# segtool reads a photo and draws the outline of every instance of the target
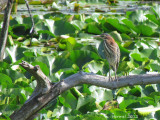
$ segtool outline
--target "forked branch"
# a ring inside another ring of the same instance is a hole
[[[13,120],[29,120],[52,100],[56,99],[60,94],[69,89],[80,84],[89,84],[110,89],[115,89],[127,86],[139,85],[154,84],[160,83],[160,75],[158,74],[152,74],[136,75],[119,77],[118,80],[120,81],[109,81],[108,77],[103,76],[91,73],[87,73],[81,72],[74,74],[54,84],[51,84],[50,80],[45,75],[38,66],[33,66],[23,61],[20,65],[33,75],[37,80],[37,86],[35,89],[35,90],[31,96],[19,110],[13,113],[10,117]]]

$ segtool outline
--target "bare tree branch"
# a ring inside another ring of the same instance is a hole
[[[1,30],[0,43],[0,61],[3,61],[3,59],[6,43],[7,42],[8,30],[9,25],[11,10],[12,10],[13,0],[8,0],[7,6],[5,10],[4,18],[2,32]]]
[[[39,66],[38,65],[34,66],[31,66],[33,65],[26,63],[28,62],[22,61],[22,63],[20,63],[20,65],[33,75],[37,81],[37,85],[34,91],[31,96],[26,102],[27,102],[32,99],[32,97],[36,96],[40,94],[44,94],[48,92],[51,88],[51,83],[50,81],[41,70]]]
[[[31,65],[26,62],[22,62],[20,65],[23,67],[34,76],[37,80],[37,84],[39,84],[39,85],[38,89],[42,92],[38,92],[38,94],[32,95],[32,99],[27,100],[27,101],[21,108],[21,109],[16,112],[15,112],[9,117],[13,120],[29,120],[29,118],[33,116],[37,113],[44,107],[52,100],[57,98],[60,94],[69,89],[80,84],[89,84],[110,89],[115,89],[127,86],[140,85],[151,84],[155,84],[160,83],[160,75],[158,74],[150,74],[136,75],[119,77],[118,80],[120,81],[109,81],[109,78],[107,77],[91,73],[88,73],[80,72],[70,76],[65,79],[58,82],[53,85],[50,84],[50,81],[42,72],[38,66],[38,68]],[[42,82],[44,84],[42,84],[38,82]]]

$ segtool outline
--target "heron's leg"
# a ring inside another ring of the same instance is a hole
[[[110,81],[112,81],[111,74],[111,69],[110,68],[111,68],[109,64],[109,82]]]
[[[115,80],[119,81],[118,80],[117,75],[117,69],[115,65]]]

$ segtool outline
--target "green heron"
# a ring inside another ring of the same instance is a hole
[[[104,52],[104,54],[107,60],[108,60],[109,66],[109,81],[111,81],[111,79],[114,80],[116,79],[118,82],[117,74],[117,72],[116,74],[119,65],[120,57],[120,51],[119,47],[115,41],[109,34],[105,33],[104,33],[100,35],[97,35],[94,37],[99,38],[103,40]],[[113,79],[111,78],[110,69],[111,67],[112,69],[115,73],[115,78]]]

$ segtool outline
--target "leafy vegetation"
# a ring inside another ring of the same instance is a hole
[[[118,71],[118,76],[138,74],[143,74],[155,72],[159,72],[160,68],[160,62],[159,37],[160,31],[159,29],[160,21],[159,5],[155,5],[148,10],[127,11],[125,15],[110,15],[103,13],[94,13],[90,15],[84,14],[76,14],[72,15],[55,12],[43,15],[34,15],[35,27],[37,34],[34,35],[31,47],[29,47],[31,36],[29,33],[31,26],[30,17],[21,17],[21,16],[13,18],[10,22],[8,41],[4,61],[0,63],[0,119],[8,119],[12,112],[21,107],[32,93],[36,85],[34,78],[19,65],[23,59],[33,65],[39,65],[43,72],[54,82],[58,81],[80,71],[81,70],[85,72],[92,72],[101,75],[108,75],[108,65],[107,60],[104,59],[103,52],[102,41],[94,39],[93,35],[106,32],[111,34],[115,39],[119,46],[121,51],[121,59]],[[62,119],[90,120],[88,119],[97,120],[116,119],[120,118],[125,120],[132,119],[158,119],[160,110],[160,101],[159,84],[143,85],[139,85],[121,88],[114,91],[107,89],[85,84],[75,87],[80,93],[79,95],[74,94],[73,89],[67,91],[60,95],[57,99],[53,101],[45,108],[39,113],[41,113],[38,119],[57,119],[64,120]]]

